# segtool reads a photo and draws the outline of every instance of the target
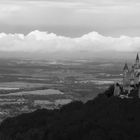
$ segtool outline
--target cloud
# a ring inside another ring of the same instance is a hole
[[[118,38],[111,37],[100,35],[100,34],[96,32],[92,32],[84,35],[78,38],[72,38],[61,36],[59,36],[53,33],[43,32],[36,30],[37,31],[33,31],[26,35],[22,34],[12,34],[0,33],[0,51],[9,52],[18,52],[37,53],[61,53],[65,52],[70,53],[75,52],[73,53],[88,52],[92,53],[91,52],[95,53],[96,52],[111,52],[109,51],[118,52],[136,52],[140,51],[140,37],[135,37],[121,36]]]
[[[35,29],[51,31],[61,35],[77,36],[81,36],[81,35],[90,31],[95,30],[103,34],[108,35],[118,35],[122,34],[131,35],[140,35],[139,29],[140,27],[140,17],[139,19],[140,11],[140,1],[136,0],[97,0],[40,0],[0,0],[0,32],[13,33],[21,33],[19,32],[25,33],[29,32]],[[74,28],[78,29],[79,26],[79,31]]]

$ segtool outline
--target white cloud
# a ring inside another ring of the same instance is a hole
[[[86,34],[78,38],[72,38],[61,36],[57,36],[57,35],[53,33],[41,32],[36,30],[26,35],[20,34],[12,34],[0,33],[0,51],[13,52],[32,52],[32,53],[36,52],[45,53],[50,52],[48,53],[55,52],[72,52],[77,53],[85,51],[86,52],[101,52],[106,51],[123,52],[135,52],[140,50],[140,37],[135,37],[121,36],[118,38],[109,37],[101,35],[100,34],[96,32],[92,32],[88,34]]]

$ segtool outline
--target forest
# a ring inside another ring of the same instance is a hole
[[[99,94],[96,98],[85,103],[83,103],[80,101],[76,101],[64,106],[59,109],[51,110],[41,109],[34,112],[20,115],[12,118],[8,118],[1,123],[0,128],[0,140],[140,140],[140,98],[128,99],[122,99],[118,97],[113,97],[113,88],[112,86],[103,93]]]

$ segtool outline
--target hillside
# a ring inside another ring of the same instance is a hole
[[[140,140],[140,99],[137,98],[133,99],[121,99],[117,97],[110,96],[109,98],[106,94],[112,94],[112,87],[103,94],[101,94],[93,100],[89,101],[84,104],[81,102],[74,102],[64,106],[58,110],[46,110],[44,109],[35,111],[35,112],[27,114],[23,114],[19,116],[13,118],[9,118],[4,121],[3,122],[0,127],[0,140]]]

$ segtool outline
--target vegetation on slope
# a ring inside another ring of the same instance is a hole
[[[27,114],[23,114],[19,116],[13,118],[9,118],[4,121],[3,122],[0,127],[0,140],[140,140],[140,99],[137,98],[133,99],[119,99],[121,98],[111,96],[112,95],[112,87],[103,94],[101,94],[93,100],[89,101],[84,104],[81,102],[74,102],[64,106],[58,110],[46,110],[44,109],[35,111],[35,112]],[[107,97],[106,95],[111,95]]]

